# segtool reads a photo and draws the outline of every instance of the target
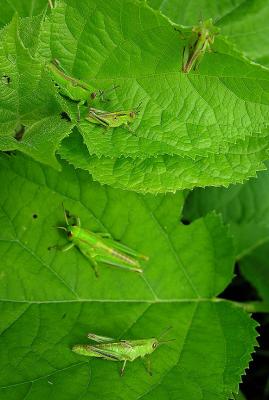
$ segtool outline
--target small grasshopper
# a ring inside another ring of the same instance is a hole
[[[192,29],[192,34],[190,38],[188,46],[184,46],[183,53],[183,62],[182,71],[185,73],[189,73],[192,69],[196,70],[198,67],[204,55],[207,51],[211,51],[211,46],[214,42],[215,36],[219,33],[220,29],[213,24],[212,18],[205,21],[200,21],[198,25],[194,26]]]
[[[122,125],[126,126],[130,130],[129,126],[134,120],[139,113],[140,108],[141,106],[141,102],[138,106],[131,110],[124,111],[110,112],[100,110],[93,108],[89,108],[89,112],[86,120],[92,123],[96,124],[101,125],[107,128],[111,128],[118,127]]]
[[[110,234],[106,233],[95,233],[80,227],[80,218],[72,216],[64,209],[64,218],[65,216],[66,227],[60,226],[56,228],[66,231],[68,240],[71,242],[63,246],[53,246],[48,249],[55,248],[62,251],[69,251],[72,247],[77,246],[81,252],[89,261],[94,270],[96,277],[98,277],[98,263],[103,263],[131,271],[142,273],[143,271],[139,262],[138,259],[148,260],[148,257],[144,256],[124,245],[112,239]],[[70,219],[74,219],[75,223],[70,225],[69,221]]]
[[[124,361],[120,373],[121,377],[123,375],[127,361],[131,362],[140,357],[143,358],[150,355],[158,347],[162,344],[171,341],[175,339],[165,340],[159,340],[172,328],[170,327],[161,334],[159,338],[153,338],[134,340],[123,340],[115,341],[115,339],[90,333],[86,336],[93,341],[99,343],[94,345],[89,345],[85,344],[79,345],[74,345],[71,350],[78,354],[90,357],[94,357],[112,361]],[[148,357],[147,369],[151,376],[150,360]]]
[[[103,90],[99,90],[95,91],[91,86],[80,80],[67,75],[60,66],[59,62],[56,59],[47,65],[47,68],[52,78],[55,82],[59,88],[59,92],[64,96],[74,101],[79,102],[79,105],[85,104],[89,106],[92,100],[99,96],[102,101],[107,101],[104,96],[105,92]],[[115,85],[112,90],[117,89]]]

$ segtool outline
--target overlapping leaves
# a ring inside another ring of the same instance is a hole
[[[269,242],[269,211],[268,194],[269,170],[259,173],[258,178],[250,180],[243,185],[236,185],[232,186],[227,189],[219,188],[215,188],[197,189],[190,194],[185,205],[184,213],[186,218],[190,220],[203,216],[214,210],[222,214],[225,222],[230,224],[232,233],[234,237],[236,246],[237,258],[241,258],[264,243]]]
[[[246,60],[220,36],[216,39],[213,53],[206,55],[198,72],[187,74],[181,74],[182,50],[185,43],[169,20],[143,2],[118,0],[112,3],[104,1],[83,2],[72,0],[65,2],[57,2],[49,18],[42,25],[39,45],[34,60],[39,68],[52,59],[57,58],[68,74],[91,84],[98,89],[108,89],[117,85],[117,90],[109,94],[110,102],[97,105],[109,111],[132,109],[142,102],[140,114],[132,126],[133,132],[123,128],[106,130],[82,120],[78,121],[77,114],[72,114],[73,124],[76,124],[83,143],[77,134],[66,140],[59,153],[76,167],[82,167],[89,171],[96,180],[120,188],[156,193],[209,185],[225,185],[236,182],[242,182],[246,177],[255,175],[256,171],[263,168],[262,161],[267,158],[268,138],[268,90],[269,73]],[[57,96],[52,102],[48,97],[50,90],[46,89],[47,93],[39,92],[43,107],[47,113],[54,111],[59,116]],[[61,120],[66,129],[59,128],[51,154],[59,147],[59,141],[68,134],[72,126]],[[13,108],[18,92],[14,91],[14,100],[6,94],[4,98],[4,108]],[[27,87],[27,77],[20,72],[16,76],[22,79],[29,92],[33,92],[33,82]],[[3,42],[18,40],[17,32],[9,32]],[[33,118],[41,118],[42,112],[33,106]],[[7,134],[5,127],[7,116],[2,125],[5,135],[14,135],[14,126]],[[17,119],[24,120],[23,110],[16,108]],[[25,151],[24,140],[12,146]],[[30,63],[25,63],[25,75],[29,74]],[[38,137],[43,134],[41,128],[35,142],[43,143]],[[29,108],[23,97],[21,104]],[[48,78],[45,73],[44,81],[49,85]],[[1,148],[9,149],[5,141]],[[27,117],[23,125],[29,126]],[[30,149],[27,153],[37,157]],[[22,58],[20,52],[15,57]],[[40,81],[40,71],[36,77]],[[82,165],[81,157],[86,160]]]
[[[260,297],[268,304],[269,266],[268,258],[269,242],[269,213],[268,190],[269,170],[259,173],[258,179],[252,179],[243,185],[234,185],[227,189],[217,188],[198,189],[194,191],[189,195],[185,204],[184,213],[184,218],[190,221],[192,221],[214,210],[221,213],[225,222],[229,223],[236,247],[237,258],[239,262],[241,272],[256,288]]]

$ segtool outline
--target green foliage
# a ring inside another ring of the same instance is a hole
[[[269,265],[268,261],[269,243],[269,200],[268,196],[269,174],[269,170],[259,173],[258,179],[252,179],[243,185],[238,185],[232,186],[227,189],[217,188],[198,189],[193,191],[186,200],[184,211],[184,218],[192,221],[214,210],[221,213],[225,222],[229,224],[231,232],[233,236],[241,272],[247,280],[251,282],[257,290],[259,295],[265,302],[269,303],[268,287],[269,283]]]
[[[0,243],[0,337],[0,400],[62,399],[131,400],[225,400],[237,398],[239,384],[256,345],[257,324],[246,312],[252,305],[225,300],[222,293],[232,281],[236,256],[244,274],[254,284],[268,311],[268,262],[269,215],[267,205],[268,171],[260,172],[268,167],[269,84],[267,26],[269,7],[265,0],[246,2],[242,0],[202,0],[198,6],[195,0],[140,0],[80,0],[34,1],[2,0],[0,22],[0,218],[1,222]],[[144,274],[123,271],[104,264],[100,265],[100,277],[96,278],[88,261],[77,248],[58,253],[52,245],[66,243],[65,232],[54,228],[64,224],[62,204],[72,213],[81,217],[82,226],[96,232],[109,232],[112,238],[149,257],[143,265]],[[81,356],[71,352],[72,345],[88,343],[86,335],[90,332],[119,339],[141,339],[156,337],[169,326],[174,340],[160,347],[152,355],[153,376],[148,376],[141,359],[128,364],[124,378],[119,376],[120,364]],[[47,65],[56,58],[67,75],[85,82],[93,89],[107,91],[108,102],[103,102],[101,97],[94,99],[92,107],[109,111],[132,110],[141,103],[140,112],[131,125],[133,132],[121,127],[106,129],[86,121],[88,108],[63,95],[49,74]],[[192,26],[198,23],[201,12],[204,19],[213,18],[220,29],[210,52],[206,52],[198,69],[187,74],[182,73],[183,50]],[[187,192],[177,190],[232,185],[228,188],[195,189],[189,196],[182,215]],[[195,220],[186,226],[185,219]],[[264,65],[255,64],[248,57]],[[246,184],[238,185],[251,177]]]
[[[0,27],[1,27],[9,23],[15,13],[17,13],[22,17],[33,17],[41,13],[48,4],[48,0],[1,0]]]
[[[1,399],[20,399],[27,395],[29,400],[50,396],[56,399],[93,398],[128,399],[166,399],[168,394],[173,400],[205,397],[210,400],[226,399],[237,389],[240,376],[247,365],[255,342],[255,323],[239,306],[216,297],[232,279],[234,258],[231,238],[217,215],[211,214],[187,227],[179,222],[184,199],[182,194],[173,195],[145,196],[101,186],[91,181],[87,173],[76,171],[64,163],[60,173],[21,156],[3,156],[1,160],[1,182],[5,182],[0,195],[1,226],[0,251],[2,255],[0,296],[1,300]],[[63,223],[62,201],[69,210],[80,216],[84,226],[95,231],[109,232],[116,239],[150,257],[143,276],[102,266],[98,280],[94,275],[86,259],[76,248],[65,254],[48,249],[52,244],[65,242],[64,234],[52,227]],[[148,376],[140,360],[129,364],[124,377],[119,377],[119,364],[95,359],[89,360],[75,354],[70,349],[73,344],[87,342],[86,335],[89,331],[118,338],[144,338],[159,335],[167,326],[172,326],[171,334],[176,340],[156,350],[152,357],[153,377]]]
[[[269,260],[268,262],[269,246],[267,242],[253,251],[248,255],[241,260],[240,265],[240,269],[244,275],[256,288],[260,297],[269,305],[269,294],[268,290],[269,280]]]
[[[269,241],[269,195],[268,191],[269,179],[269,170],[259,173],[258,179],[252,179],[243,185],[236,185],[232,186],[227,189],[217,188],[197,189],[191,193],[185,205],[184,214],[185,218],[192,220],[214,210],[222,214],[225,222],[230,224],[232,233],[234,237],[236,246],[237,258],[242,258],[245,254],[249,253],[260,245]]]
[[[72,125],[61,118],[61,108],[55,97],[55,91],[54,86],[51,81],[45,73],[43,65],[37,58],[33,58],[29,48],[25,47],[27,42],[33,51],[35,47],[34,43],[30,40],[25,39],[24,44],[20,37],[20,31],[25,24],[20,24],[18,18],[14,17],[12,21],[5,29],[1,31],[0,42],[0,74],[2,78],[0,82],[0,90],[1,94],[0,103],[0,150],[13,150],[17,149],[27,154],[40,161],[58,168],[59,166],[55,158],[55,152],[61,140],[70,133]],[[16,134],[21,130],[24,136],[18,138]]]
[[[154,9],[159,9],[174,22],[187,25],[195,25],[200,18],[206,19],[212,17],[221,28],[223,34],[228,36],[231,41],[250,58],[264,65],[269,66],[268,37],[269,30],[268,26],[269,8],[269,4],[267,0],[244,1],[245,0],[224,0],[220,1],[210,0],[200,0],[198,5],[196,0],[166,0],[165,2],[160,0],[148,0],[148,2]]]
[[[175,28],[187,33],[191,29],[174,25],[158,11],[154,11],[145,2],[118,0],[113,3],[102,0],[87,2],[72,0],[66,2],[58,1],[47,18],[34,17],[32,25],[29,19],[18,21],[17,16],[2,32],[2,43],[0,49],[0,65],[2,98],[0,126],[2,150],[18,149],[40,161],[56,166],[54,155],[55,151],[76,167],[81,167],[81,141],[77,135],[75,147],[73,138],[65,140],[64,147],[59,150],[61,139],[67,137],[75,124],[86,147],[82,149],[88,161],[82,166],[100,182],[119,188],[143,192],[157,193],[210,185],[214,186],[240,182],[264,168],[263,162],[268,156],[268,99],[269,71],[247,60],[221,35],[217,36],[214,45],[214,52],[206,54],[198,70],[187,74],[181,72],[183,46],[185,42]],[[58,59],[69,75],[88,83],[97,89],[110,89],[117,86],[115,90],[109,93],[110,102],[102,103],[96,100],[96,107],[110,111],[134,109],[142,101],[140,116],[132,123],[133,133],[122,127],[107,130],[85,120],[86,109],[81,109],[81,120],[73,102],[59,96],[44,66],[53,59]],[[26,127],[25,137],[18,143],[14,138],[14,132],[21,124]],[[61,110],[70,114],[72,122],[68,123],[60,118]],[[53,138],[48,149],[44,149],[44,136]],[[42,127],[32,128],[43,120]],[[49,160],[45,161],[44,152],[49,154]],[[12,79],[8,84],[5,79],[6,75]]]

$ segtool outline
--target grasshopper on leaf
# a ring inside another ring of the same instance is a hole
[[[139,110],[141,106],[141,102],[138,106],[131,110],[124,111],[110,112],[100,110],[93,108],[89,108],[89,112],[86,120],[92,123],[96,124],[101,125],[107,128],[111,128],[118,127],[123,125],[130,129],[129,126],[134,120],[139,113]]]
[[[93,87],[82,81],[78,79],[72,77],[66,74],[60,66],[59,62],[56,59],[47,65],[47,68],[52,78],[59,88],[59,92],[64,96],[74,101],[79,102],[79,105],[85,104],[89,106],[92,100],[99,96],[102,101],[107,101],[104,96],[105,92],[101,90],[94,91]],[[117,89],[115,85],[112,90]]]
[[[56,228],[64,230],[67,234],[67,238],[71,242],[64,246],[52,246],[55,248],[62,251],[68,251],[74,246],[78,247],[81,252],[89,261],[94,270],[96,277],[98,277],[98,264],[103,263],[131,271],[142,273],[143,271],[138,259],[148,260],[148,257],[144,256],[124,245],[112,239],[110,234],[106,233],[95,233],[85,229],[80,226],[80,218],[72,216],[64,209],[64,214],[66,225],[65,227],[60,226]],[[75,221],[73,224],[69,224],[71,219]]]
[[[205,21],[200,21],[198,25],[194,26],[192,29],[192,34],[189,40],[188,47],[184,46],[183,53],[183,62],[182,71],[185,73],[189,73],[192,69],[195,70],[197,69],[204,55],[207,51],[211,51],[211,46],[214,42],[215,36],[219,33],[220,29],[213,24],[212,18]]]
[[[97,343],[93,345],[73,345],[72,351],[78,354],[90,357],[100,358],[105,360],[116,361],[123,361],[123,365],[121,369],[121,376],[123,375],[127,361],[131,362],[140,357],[143,358],[150,355],[154,351],[162,344],[171,341],[175,339],[165,340],[160,339],[172,328],[170,327],[161,334],[159,338],[153,338],[133,340],[122,340],[116,341],[115,339],[90,333],[88,334],[88,338]],[[150,361],[148,357],[147,369],[151,376]]]

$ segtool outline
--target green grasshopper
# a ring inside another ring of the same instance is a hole
[[[211,51],[211,46],[214,42],[215,36],[219,33],[220,29],[213,24],[212,18],[205,21],[200,21],[198,25],[194,26],[192,29],[192,35],[191,35],[188,47],[184,46],[183,53],[183,62],[182,71],[185,73],[189,73],[192,69],[196,70],[198,67],[204,55],[207,51]]]
[[[127,361],[131,362],[140,357],[143,358],[150,355],[154,351],[162,344],[171,341],[175,339],[165,340],[159,340],[172,328],[170,327],[161,334],[159,338],[153,338],[134,340],[122,340],[116,341],[112,338],[89,333],[87,337],[98,344],[91,345],[83,344],[73,345],[72,351],[78,354],[90,357],[100,358],[105,360],[116,361],[123,361],[123,363],[120,374],[123,375]],[[150,360],[148,357],[147,369],[151,376]]]
[[[89,108],[89,112],[86,120],[92,123],[96,124],[101,125],[107,128],[111,128],[118,127],[124,125],[130,130],[129,126],[134,120],[139,113],[139,111],[141,106],[141,102],[138,106],[131,110],[124,111],[110,112],[100,110],[93,108]]]
[[[59,62],[56,59],[47,65],[47,68],[54,82],[58,85],[60,94],[74,101],[79,102],[79,105],[85,104],[89,106],[92,100],[99,96],[103,102],[108,100],[104,96],[105,91],[101,90],[94,91],[93,87],[82,81],[78,79],[72,77],[66,74],[60,66]],[[113,90],[116,88],[114,85]]]
[[[143,271],[138,259],[148,260],[148,257],[144,256],[124,245],[112,239],[110,233],[94,233],[81,227],[80,220],[78,217],[71,216],[64,208],[64,218],[65,216],[66,227],[59,226],[58,229],[62,229],[67,233],[67,237],[70,242],[63,246],[52,246],[55,248],[62,251],[68,251],[74,246],[78,247],[81,252],[89,261],[94,270],[96,277],[98,277],[98,263],[103,263],[131,271],[142,273]],[[75,224],[70,224],[69,219],[74,219]]]

